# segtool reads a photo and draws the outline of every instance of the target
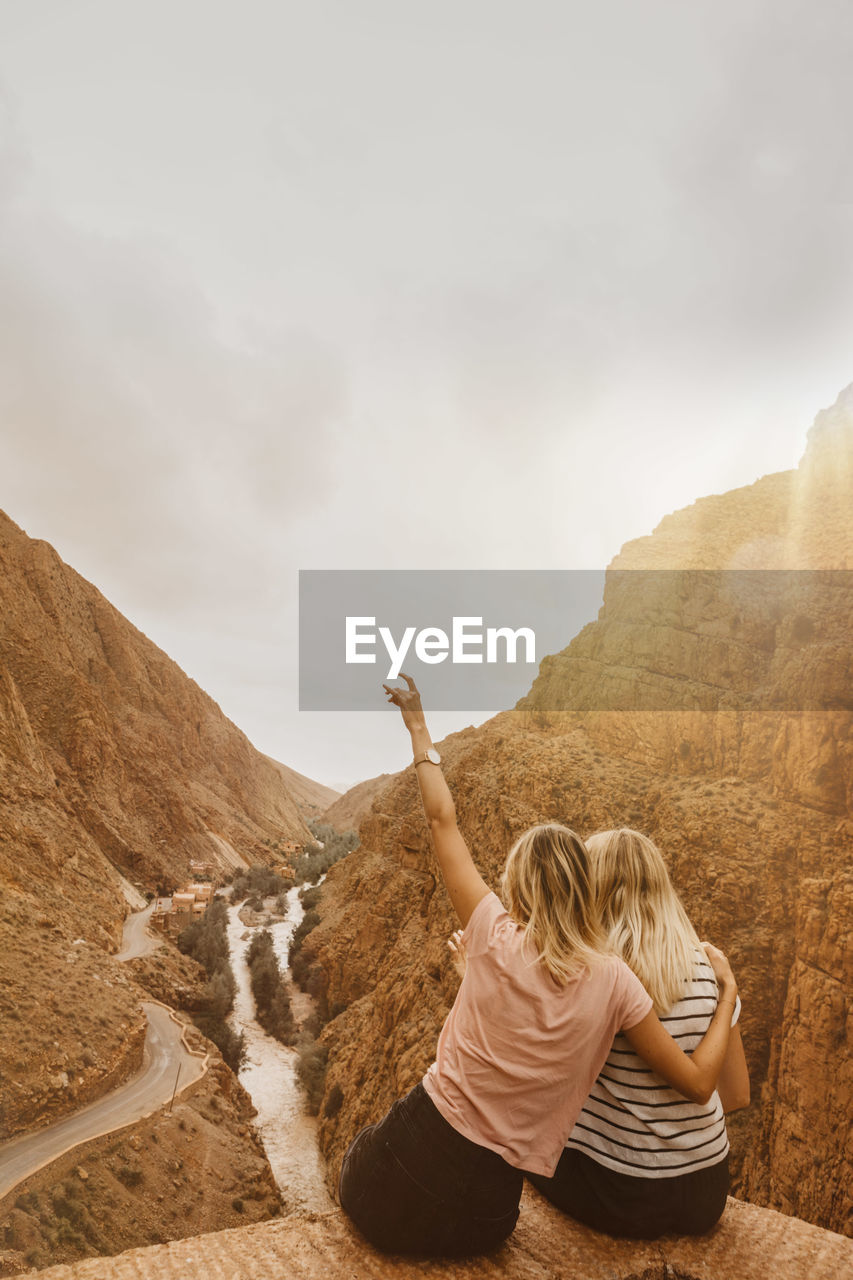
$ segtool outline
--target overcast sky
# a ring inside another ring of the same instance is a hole
[[[853,12],[847,0],[584,1],[314,0],[2,0],[0,21],[0,506],[32,536],[46,539],[205,688],[260,749],[333,786],[405,765],[409,747],[392,713],[338,715],[297,711],[297,573],[300,568],[596,568],[674,509],[797,463],[813,416],[853,379],[853,143]],[[436,720],[434,736],[476,718],[464,715]]]

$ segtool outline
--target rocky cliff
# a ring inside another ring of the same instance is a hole
[[[354,785],[326,808],[322,815],[322,821],[331,825],[341,832],[356,829],[370,810],[374,799],[389,781],[392,775],[383,774],[374,778],[368,779]]]
[[[325,810],[342,798],[341,793],[314,780],[279,762],[267,757],[278,771],[289,793],[306,821],[321,818]]]
[[[242,1280],[281,1276],[291,1280],[326,1280],[329,1276],[365,1280],[560,1280],[571,1276],[581,1280],[752,1280],[770,1273],[791,1280],[846,1280],[850,1273],[853,1245],[840,1235],[731,1199],[720,1223],[709,1236],[698,1238],[665,1238],[656,1242],[615,1240],[575,1224],[529,1188],[523,1196],[520,1221],[509,1241],[488,1257],[437,1261],[381,1255],[368,1245],[341,1212],[294,1216],[143,1249],[133,1249],[115,1258],[92,1258],[43,1271],[43,1280],[186,1280],[190,1277],[211,1276]]]
[[[853,388],[833,408],[817,416],[800,468],[698,503],[665,519],[651,536],[626,546],[611,567],[602,612],[561,654],[543,662],[540,676],[519,708],[446,740],[441,747],[462,828],[485,875],[495,887],[511,840],[533,822],[559,818],[585,833],[616,824],[636,825],[659,841],[698,931],[728,951],[745,1000],[743,1028],[753,1087],[753,1105],[730,1119],[737,1195],[850,1234],[853,1175],[849,1114],[853,1085],[850,1051],[852,795],[850,593],[844,571],[853,567]],[[412,769],[404,770],[380,792],[361,828],[361,849],[329,872],[320,909],[322,919],[304,946],[322,973],[332,1020],[323,1034],[330,1052],[321,1135],[334,1183],[343,1149],[358,1128],[378,1115],[425,1070],[456,987],[444,944],[454,922],[430,852]],[[779,590],[781,569],[811,572]]]
[[[256,750],[201,689],[43,542],[34,541],[0,513],[0,938],[0,1137],[49,1119],[98,1094],[133,1067],[144,1023],[139,1010],[140,987],[108,954],[119,948],[128,879],[152,888],[186,877],[192,857],[221,864],[270,860],[265,848],[275,838],[305,840],[309,834],[276,766]]]

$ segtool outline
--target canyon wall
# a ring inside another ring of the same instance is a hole
[[[392,775],[384,774],[358,783],[349,789],[326,808],[322,815],[322,821],[331,825],[340,832],[357,829],[371,807],[374,799],[384,787]]]
[[[853,388],[817,417],[800,468],[695,504],[666,518],[651,536],[625,546],[610,568],[602,612],[562,653],[545,660],[529,695],[516,708],[440,744],[460,825],[486,878],[495,888],[512,839],[532,823],[558,819],[585,833],[615,825],[635,825],[658,840],[697,929],[728,952],[742,990],[744,1039],[753,1087],[753,1104],[730,1118],[736,1195],[851,1234],[853,1171],[849,1118],[853,1085],[850,1050],[851,933],[850,804],[853,788],[851,622],[847,573],[853,566]],[[412,768],[388,781],[361,827],[361,848],[328,874],[320,909],[321,921],[304,945],[321,973],[331,1018],[324,1035],[330,1053],[321,1131],[333,1185],[347,1141],[418,1079],[432,1060],[437,1034],[457,988],[444,943],[455,922],[430,851]],[[407,735],[400,733],[400,758],[408,756]]]
[[[128,879],[152,888],[160,881],[168,888],[187,876],[191,858],[227,865],[271,860],[265,843],[274,839],[306,840],[310,836],[277,766],[258,752],[203,691],[44,542],[34,541],[0,512],[0,1032],[0,1137],[55,1117],[103,1091],[133,1068],[142,1041],[141,989],[109,953],[119,950]]]
[[[289,793],[305,820],[321,819],[325,810],[342,798],[341,793],[331,788],[317,782],[269,757],[267,757],[277,769]]]

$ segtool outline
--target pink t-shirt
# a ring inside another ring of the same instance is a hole
[[[463,934],[467,952],[467,972],[440,1034],[435,1061],[423,1079],[424,1087],[442,1116],[461,1134],[498,1153],[515,1168],[552,1176],[570,1131],[609,1052],[616,1032],[633,1027],[649,1013],[653,1002],[637,978],[620,958],[607,956],[561,988],[547,972],[529,943],[523,947],[523,929],[510,917],[495,894],[490,892],[478,903]]]

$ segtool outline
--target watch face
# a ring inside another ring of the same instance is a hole
[[[436,765],[440,763],[441,758],[438,752],[435,748],[431,748],[426,751],[426,758],[432,763]]]

